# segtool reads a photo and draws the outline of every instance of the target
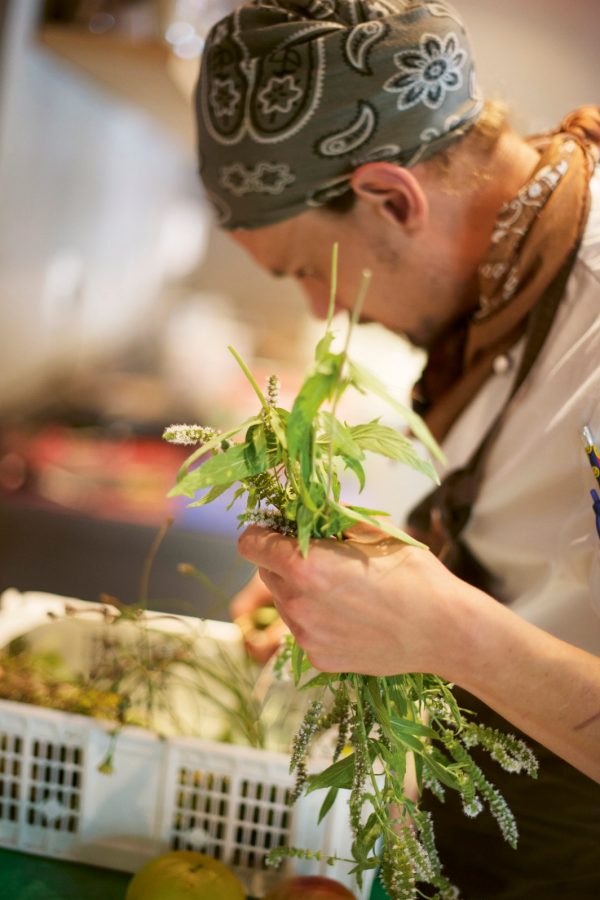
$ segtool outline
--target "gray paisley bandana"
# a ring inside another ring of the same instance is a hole
[[[408,166],[430,157],[461,136],[476,119],[482,107],[467,36],[460,18],[448,3],[425,0],[251,0],[213,27],[206,43],[196,97],[198,121],[201,177],[223,228],[257,228],[288,219],[347,191],[352,171],[366,162],[384,160]]]

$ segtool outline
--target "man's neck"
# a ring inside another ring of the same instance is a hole
[[[507,130],[498,140],[491,158],[486,159],[484,164],[476,159],[471,160],[471,190],[457,197],[456,220],[459,224],[457,239],[462,245],[462,260],[463,282],[460,288],[457,311],[462,316],[477,307],[479,296],[478,270],[489,249],[492,235],[499,211],[503,205],[512,200],[531,177],[539,161],[539,154],[534,148],[512,130]]]

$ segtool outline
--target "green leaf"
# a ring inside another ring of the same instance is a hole
[[[212,486],[200,499],[188,504],[189,507],[199,507],[210,503],[227,491],[233,482]]]
[[[331,678],[330,673],[325,673],[321,672],[301,685],[300,690],[309,690],[316,687],[323,687],[329,685]]]
[[[391,749],[380,744],[379,751],[379,755],[388,765],[392,770],[394,774],[394,778],[392,781],[392,788],[397,779],[401,784],[406,773],[406,751],[403,749],[395,749],[390,739]],[[416,754],[414,759],[420,759],[420,755]],[[403,791],[402,786],[399,790]]]
[[[382,697],[378,679],[374,676],[366,676],[367,699],[377,714],[379,721],[386,726],[389,720],[388,708]]]
[[[329,354],[321,364],[316,372],[307,378],[295,400],[287,425],[288,451],[291,459],[300,461],[302,480],[309,482],[313,466],[314,420],[320,407],[331,395],[338,379],[341,362],[341,357]]]
[[[387,512],[381,510],[377,510],[356,505],[353,504],[348,507],[354,511],[365,516],[379,517],[380,516],[388,517],[390,514]]]
[[[353,458],[358,461],[362,460],[366,457],[357,441],[354,440],[351,429],[341,422],[328,411],[322,411],[320,417],[327,442],[333,444],[333,452],[341,455]]]
[[[354,753],[344,757],[321,772],[313,776],[309,776],[308,783],[307,793],[324,788],[335,788],[350,789],[352,785],[354,773]]]
[[[433,756],[428,754],[423,757],[424,766],[428,767],[436,778],[443,784],[451,789],[459,791],[461,790],[461,786],[459,782],[447,768],[439,763]]]
[[[284,449],[287,449],[287,439],[286,426],[289,415],[287,411],[279,408],[275,409],[272,408],[268,411],[267,416],[268,424],[274,433],[277,439]]]
[[[215,435],[214,438],[198,447],[184,462],[180,468],[176,479],[179,483],[188,473],[193,463],[203,456],[220,448],[223,441],[227,441],[252,425],[261,421],[260,417],[253,416],[242,423],[226,432]],[[168,496],[175,496],[171,492]]]
[[[432,729],[420,722],[395,716],[390,716],[390,722],[397,733],[405,732],[417,736],[426,737],[432,740],[437,736]]]
[[[356,476],[359,483],[359,492],[362,492],[365,485],[365,474],[364,469],[360,462],[357,459],[341,454],[342,459],[347,468],[351,470]],[[339,499],[339,490],[337,494],[334,491],[334,498]]]
[[[296,513],[297,537],[300,550],[303,557],[307,556],[309,550],[310,540],[314,535],[315,515],[312,511],[303,504],[299,504]]]
[[[343,506],[331,500],[329,504],[343,516],[354,523],[364,523],[373,525],[390,536],[398,540],[411,545],[426,549],[426,546],[413,538],[405,532],[386,522],[373,517],[372,515],[359,512],[357,508],[350,506]]]
[[[303,670],[304,656],[304,650],[295,642],[294,642],[291,655],[291,663],[295,686],[297,687],[301,679],[304,669]]]
[[[444,464],[448,461],[423,420],[412,410],[393,398],[383,383],[373,373],[348,358],[348,365],[353,385],[360,390],[365,388],[381,398],[400,414],[408,424],[414,434],[433,455]]]
[[[260,473],[278,464],[281,460],[281,452],[279,447],[267,451],[264,455],[257,455],[255,447],[240,443],[232,446],[225,451],[215,455],[187,474],[170,492],[168,496],[184,495],[192,498],[197,491],[208,486],[230,484]]]
[[[369,423],[352,427],[350,431],[354,440],[362,449],[400,461],[425,474],[439,485],[439,476],[431,462],[422,458],[418,453],[412,442],[393,428],[379,424],[376,420]]]
[[[318,817],[317,824],[320,824],[323,819],[327,814],[333,805],[337,797],[338,791],[338,787],[331,787],[328,792],[321,806]]]
[[[323,362],[329,354],[331,346],[335,336],[333,332],[329,330],[327,330],[324,335],[317,344],[315,350],[315,361],[319,363]]]
[[[262,422],[253,426],[246,432],[246,458],[249,465],[262,471],[266,468],[267,445],[267,441],[264,424]]]

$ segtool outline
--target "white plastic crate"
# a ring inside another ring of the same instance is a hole
[[[316,822],[325,791],[313,792],[289,807],[288,800],[294,779],[289,773],[289,755],[195,738],[173,737],[162,738],[142,728],[126,726],[118,736],[113,774],[105,775],[97,770],[106,756],[114,726],[90,718],[0,699],[0,846],[133,872],[149,859],[169,849],[193,849],[208,853],[234,868],[251,895],[260,897],[287,870],[267,868],[264,860],[271,849],[285,844],[349,858],[351,845],[346,792],[340,791],[336,803],[320,825]],[[49,595],[9,590],[0,597],[0,647],[48,621],[48,612],[62,617],[66,605],[87,610],[101,606]],[[324,861],[296,860],[285,865],[299,874],[321,874],[340,880],[362,900],[369,897],[372,878],[365,877],[362,892],[345,864],[327,865]],[[239,629],[227,623],[209,622],[201,624],[208,639],[239,645]],[[198,627],[197,620],[181,617],[163,618],[148,612],[153,628],[169,631]]]

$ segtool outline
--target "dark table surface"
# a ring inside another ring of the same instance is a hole
[[[130,874],[84,865],[20,853],[10,850],[0,849],[0,900],[125,900],[126,888],[131,878]],[[371,896],[371,900],[385,900],[386,895],[376,881]]]
[[[20,853],[10,850],[0,849],[0,900],[124,900],[127,886],[132,877],[130,874],[84,865]]]

